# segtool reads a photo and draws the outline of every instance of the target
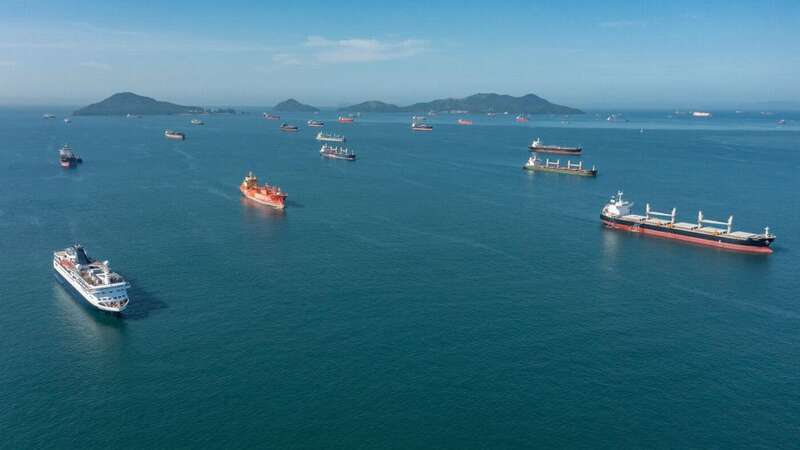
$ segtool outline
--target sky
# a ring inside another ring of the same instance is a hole
[[[800,0],[724,1],[506,1],[368,2],[304,0],[300,2],[173,0],[168,2],[107,0],[102,2],[0,0],[0,105],[80,105],[101,100],[115,92],[128,91],[178,103],[208,106],[267,106],[290,97],[319,106],[339,106],[371,99],[403,104],[488,91],[520,96],[532,92],[553,102],[576,107],[701,108],[725,107],[764,101],[800,102]]]

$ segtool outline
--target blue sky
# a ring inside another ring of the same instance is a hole
[[[178,0],[162,3],[111,0],[103,2],[0,0],[0,104],[85,104],[127,90],[171,101],[207,105],[269,105],[289,97],[325,107],[376,98],[400,104],[489,91],[517,95],[533,92],[554,102],[580,107],[720,107],[763,101],[800,101],[800,1],[694,1],[514,2],[393,2],[308,1],[279,3],[265,2]]]

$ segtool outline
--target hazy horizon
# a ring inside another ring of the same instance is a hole
[[[712,2],[699,5],[692,2],[651,3],[606,2],[600,7],[588,2],[537,5],[526,2],[507,2],[501,11],[481,4],[443,3],[416,9],[403,5],[359,4],[347,1],[255,6],[236,1],[220,4],[200,1],[145,6],[119,2],[73,4],[62,0],[36,3],[14,0],[0,5],[0,106],[78,106],[96,102],[123,90],[175,103],[208,106],[268,106],[291,97],[314,106],[335,107],[373,99],[402,105],[448,97],[463,97],[483,91],[517,96],[533,93],[554,103],[585,109],[610,108],[733,108],[773,102],[800,103],[800,85],[794,78],[800,71],[800,58],[793,49],[800,40],[800,2],[779,1],[746,5]]]

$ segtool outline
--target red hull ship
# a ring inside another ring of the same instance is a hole
[[[266,184],[259,186],[257,177],[251,171],[244,179],[240,186],[240,190],[244,196],[254,201],[280,209],[285,208],[285,201],[287,194],[281,191],[279,187]]]
[[[352,123],[354,122],[354,118],[353,117],[339,116],[338,118],[338,122],[343,123]]]
[[[471,125],[474,123],[470,120],[466,119],[458,119],[457,124],[460,125]]]

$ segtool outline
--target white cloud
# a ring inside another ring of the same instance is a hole
[[[95,70],[104,71],[108,71],[112,70],[111,66],[105,63],[94,61],[85,61],[78,64],[81,67]]]
[[[356,62],[384,61],[408,58],[419,54],[427,50],[427,41],[415,39],[408,39],[400,41],[382,41],[375,39],[354,38],[339,40],[332,40],[319,36],[310,36],[306,39],[305,46],[314,49],[313,56],[317,61],[331,63]]]

